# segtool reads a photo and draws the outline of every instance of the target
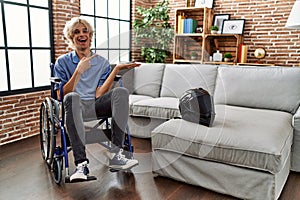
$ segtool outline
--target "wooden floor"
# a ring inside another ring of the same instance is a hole
[[[162,177],[153,178],[151,171],[151,153],[150,155],[151,147],[150,140],[133,138],[133,143],[135,147],[136,158],[140,159],[140,165],[132,170],[132,173],[117,172],[113,173],[109,171],[105,165],[108,161],[105,155],[106,150],[98,144],[88,145],[87,150],[90,161],[90,168],[91,174],[97,176],[98,180],[89,182],[56,185],[51,177],[52,175],[46,166],[42,159],[39,146],[39,139],[38,136],[3,146],[0,146],[0,200],[44,200],[73,200],[71,199],[82,200],[88,199],[91,200],[121,200],[125,199],[132,200],[174,200],[188,199],[211,200],[234,200],[235,198],[213,192],[203,188],[186,184]],[[282,200],[300,200],[300,173],[291,173],[280,198]],[[72,155],[70,156],[71,172],[74,170]]]

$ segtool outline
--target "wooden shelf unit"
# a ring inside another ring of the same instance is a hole
[[[193,50],[194,51],[198,52],[198,56],[197,56],[196,60],[200,62],[202,61],[202,51],[203,37],[204,36],[196,34],[198,35],[192,36],[191,37],[183,35],[179,35],[175,36],[175,41],[173,57],[173,62],[178,62],[182,61],[185,62],[186,60],[190,60],[190,54]]]
[[[176,9],[175,14],[175,35],[174,42],[175,40],[173,55],[173,62],[187,62],[187,60],[195,62],[203,62],[203,54],[202,56],[203,50],[204,37],[209,31],[209,27],[212,22],[213,10],[209,8],[204,8],[186,7],[184,8],[180,8]],[[178,33],[179,30],[178,25],[179,23],[178,16],[182,15],[185,18],[191,18],[197,20],[197,27],[202,27],[202,33]],[[190,60],[190,53],[193,51],[199,52],[196,60]]]
[[[207,62],[203,62],[203,64],[208,64],[221,65],[236,65],[236,63],[232,62],[217,62],[209,61]]]
[[[243,43],[243,37],[242,35],[234,34],[206,34],[205,37],[203,47],[204,45],[204,49],[205,53],[203,58],[203,62],[207,62],[209,61],[209,57],[213,55],[213,53],[217,51],[218,49],[223,55],[226,53],[231,53],[233,57],[233,63],[237,63],[238,54],[239,50],[239,45]]]
[[[266,67],[275,66],[275,64],[271,63],[237,63],[238,66],[257,66]]]
[[[275,66],[275,64],[269,63],[243,63],[227,62],[204,62],[204,64],[209,64],[222,65],[226,65],[241,66],[252,66],[267,67]]]
[[[209,34],[209,28],[212,23],[213,19],[213,10],[209,8],[201,7],[200,8],[196,7],[186,7],[182,8],[177,8],[175,12],[175,22],[176,26],[175,29],[175,33],[178,33],[178,23],[179,25],[178,16],[180,15],[185,17],[183,18],[190,18],[194,19],[198,21],[198,27],[202,27],[203,29],[203,33],[207,34],[208,32]]]
[[[202,63],[209,62],[209,59],[217,49],[224,55],[224,53],[228,52],[232,54],[234,59],[233,63],[237,63],[238,52],[239,44],[243,44],[243,36],[236,34],[211,34],[209,29],[213,22],[213,9],[207,8],[184,7],[176,9],[175,14],[175,32],[173,56],[173,63],[183,63],[187,62]],[[197,20],[197,27],[202,27],[203,30],[202,33],[178,33],[179,29],[178,25],[179,23],[178,16],[183,16],[186,18],[191,18]],[[190,60],[190,53],[193,51],[199,52],[196,60]]]

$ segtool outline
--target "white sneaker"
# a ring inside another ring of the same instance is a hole
[[[71,182],[75,180],[87,180],[89,172],[87,161],[85,161],[83,162],[78,164],[74,173],[74,174],[71,175],[70,180]]]
[[[109,167],[116,170],[124,170],[129,169],[137,165],[138,165],[138,160],[134,159],[128,159],[122,154],[123,150],[124,149],[120,149],[118,153],[116,153],[112,154],[113,158],[109,160]]]

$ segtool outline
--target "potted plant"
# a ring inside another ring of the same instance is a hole
[[[192,51],[190,54],[190,58],[193,60],[197,59],[197,57],[198,55],[196,51]]]
[[[224,56],[224,60],[225,62],[229,62],[232,61],[232,54],[230,53],[225,53]]]
[[[218,26],[213,25],[213,26],[210,27],[211,34],[216,34],[217,33],[219,29]]]
[[[170,11],[168,7],[169,3],[168,0],[163,0],[161,3],[157,3],[155,7],[145,8],[141,7],[137,7],[137,19],[133,23],[135,37],[134,38],[135,43],[141,44],[141,55],[147,63],[164,63],[167,57],[170,53],[170,45],[173,44],[174,31],[171,27],[169,13]]]

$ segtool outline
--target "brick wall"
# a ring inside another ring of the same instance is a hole
[[[267,56],[263,61],[285,66],[294,66],[298,65],[300,52],[299,48],[300,44],[300,32],[298,31],[285,29],[284,26],[288,17],[295,0],[214,0],[215,4],[215,14],[225,13],[231,14],[231,18],[245,18],[246,20],[244,39],[245,44],[249,45],[249,53],[248,57],[249,61],[254,61],[253,50],[258,47],[264,47],[267,51]],[[39,107],[44,98],[50,95],[49,91],[31,93],[4,97],[0,97],[0,145],[4,144],[34,135],[39,134]],[[80,0],[53,0],[54,43],[55,47],[55,59],[60,55],[65,53],[70,50],[64,40],[62,32],[65,22],[75,16],[79,16],[80,12],[79,6]],[[156,4],[160,0],[132,0],[133,9],[132,16],[134,21],[137,6],[143,6],[148,7]],[[172,24],[174,27],[174,12],[176,8],[185,6],[187,1],[177,0],[169,0],[171,13],[170,14]],[[132,59],[138,61],[143,61],[139,54],[140,46],[132,43]],[[166,61],[171,62],[172,56]]]
[[[45,97],[50,95],[50,91],[43,91],[41,92],[37,92],[12,96],[0,97],[0,145],[25,138],[35,135],[39,133],[39,108],[41,104]]]
[[[295,0],[234,0],[236,1],[228,0],[215,0],[215,13],[227,13],[231,14],[231,18],[245,18],[246,20],[244,36],[244,43],[249,46],[248,60],[255,63],[255,59],[253,55],[254,49],[258,47],[263,47],[267,50],[267,55],[264,61],[268,63],[275,63],[276,65],[289,66],[297,66],[299,63],[299,58],[300,52],[299,48],[300,42],[300,31],[286,29],[285,25],[290,12],[294,4]]]
[[[267,53],[266,57],[262,61],[266,63],[273,63],[282,66],[298,66],[300,61],[299,57],[300,53],[300,31],[285,29],[285,24],[295,1],[296,0],[214,0],[214,14],[230,14],[232,19],[244,18],[246,20],[244,34],[244,43],[249,46],[248,57],[248,62],[256,62],[253,54],[254,50],[259,47],[263,47],[266,49]],[[176,8],[185,6],[186,1],[178,0],[169,0],[171,12],[170,15],[172,24],[174,25],[174,12]],[[138,46],[134,46],[133,52],[133,60],[137,60],[141,59],[136,52],[139,52]],[[154,5],[160,1],[154,0],[156,1],[145,1],[145,6],[149,7]]]

